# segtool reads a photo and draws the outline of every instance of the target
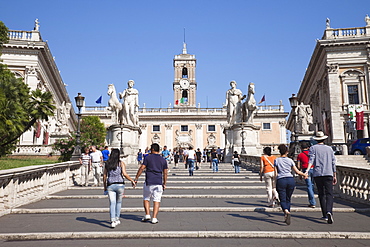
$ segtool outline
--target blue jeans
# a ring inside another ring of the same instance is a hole
[[[235,173],[240,173],[240,166],[239,162],[234,162],[234,165]]]
[[[283,177],[285,178],[281,178],[277,179],[276,185],[276,189],[279,195],[280,202],[283,212],[286,208],[290,213],[291,202],[291,198],[295,188],[295,181],[293,177]]]
[[[218,159],[216,158],[217,159],[212,159],[212,164],[213,172],[218,172]]]
[[[112,222],[115,221],[119,220],[122,202],[122,198],[124,190],[125,185],[123,184],[113,184],[107,187],[110,209],[110,217]]]
[[[316,205],[316,201],[314,197],[314,185],[313,172],[313,168],[309,170],[308,174],[309,176],[305,181],[307,188],[308,198],[310,206],[311,205]],[[307,169],[302,169],[302,172],[305,173]]]
[[[194,166],[194,160],[192,159],[188,159],[189,172],[189,176],[193,176]]]
[[[332,213],[333,203],[333,198],[334,200],[333,193],[333,176],[320,176],[314,178],[318,192],[319,199],[322,213],[323,217],[327,217],[327,213]]]

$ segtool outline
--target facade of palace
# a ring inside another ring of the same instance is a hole
[[[313,119],[311,129],[312,131],[322,130],[329,136],[328,141],[333,144],[341,145],[345,154],[348,147],[344,144],[349,144],[355,139],[369,136],[369,131],[370,69],[370,18],[366,15],[365,20],[366,26],[355,28],[332,28],[329,19],[327,19],[326,28],[322,39],[318,40],[297,96],[300,102],[311,107]],[[294,121],[292,113],[288,121],[288,128],[293,131],[294,129]]]
[[[224,149],[226,144],[224,129],[227,125],[227,111],[226,107],[214,108],[200,108],[196,101],[197,84],[196,75],[196,60],[195,56],[187,53],[185,42],[181,54],[175,56],[173,60],[174,72],[173,90],[174,94],[174,107],[162,108],[149,108],[143,107],[139,109],[139,125],[141,130],[141,134],[139,138],[139,146],[143,151],[153,143],[158,143],[162,148],[165,144],[170,149],[191,147],[203,149],[220,148]],[[258,142],[255,146],[271,146],[275,148],[282,143],[287,143],[286,132],[286,118],[288,113],[284,111],[284,107],[281,102],[277,105],[260,106],[255,114],[254,121],[254,125],[261,127],[258,131]],[[107,107],[84,107],[81,111],[83,115],[92,115],[99,116],[107,128],[113,124],[112,115]]]
[[[11,30],[9,33],[9,43],[4,45],[0,59],[18,78],[22,78],[32,91],[38,88],[44,91],[50,91],[53,96],[53,100],[56,106],[55,115],[47,121],[41,121],[22,135],[19,140],[18,147],[14,153],[20,155],[44,155],[52,152],[52,148],[51,144],[57,139],[69,137],[71,132],[76,130],[76,116],[65,86],[47,43],[41,39],[38,22],[36,19],[34,31],[17,31]]]

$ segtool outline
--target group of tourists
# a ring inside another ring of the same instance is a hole
[[[80,185],[83,186],[88,186],[89,173],[92,171],[94,180],[94,182],[93,186],[101,186],[101,177],[103,173],[103,170],[104,164],[108,159],[110,155],[110,150],[109,152],[108,146],[105,146],[104,150],[101,151],[97,149],[97,147],[93,145],[94,146],[86,147],[84,150],[79,159],[80,164],[82,165],[81,168],[81,181]]]
[[[260,180],[265,182],[267,197],[267,207],[274,207],[279,204],[284,214],[284,221],[287,225],[291,225],[291,200],[295,187],[295,181],[292,170],[306,181],[309,205],[312,209],[317,206],[314,196],[314,183],[316,184],[323,219],[329,224],[333,224],[333,186],[336,182],[336,164],[333,150],[328,146],[324,145],[324,140],[328,137],[320,130],[314,138],[318,143],[310,147],[305,142],[301,146],[302,152],[297,156],[298,168],[293,160],[288,157],[288,148],[284,143],[278,146],[280,157],[273,156],[270,147],[264,147],[260,167]],[[81,186],[87,186],[88,171],[92,169],[94,176],[94,186],[100,186],[101,172],[103,177],[104,194],[108,195],[110,212],[111,225],[112,229],[121,223],[119,219],[126,178],[135,188],[141,174],[145,172],[145,180],[143,188],[143,202],[145,215],[141,221],[145,222],[158,223],[157,217],[163,191],[166,189],[167,177],[171,160],[171,154],[165,145],[160,153],[159,144],[152,144],[150,150],[147,154],[138,154],[139,168],[134,179],[127,174],[125,163],[120,160],[120,149],[112,149],[111,154],[106,146],[101,152],[94,146],[86,148],[80,159],[82,175]],[[198,148],[197,152],[191,147],[184,152],[184,163],[189,172],[192,177],[202,154]],[[214,172],[218,172],[219,157],[216,150],[212,149],[210,153],[210,167]],[[236,173],[240,173],[240,155],[235,151],[232,156],[232,164]],[[150,210],[150,200],[153,200],[153,212],[151,217]]]
[[[305,143],[301,145],[302,151],[297,157],[298,165],[298,169],[293,160],[288,157],[288,149],[286,145],[282,144],[277,147],[281,156],[277,158],[271,154],[271,147],[265,147],[263,151],[264,153],[261,158],[260,173],[260,181],[264,179],[266,188],[268,205],[270,207],[274,207],[279,203],[284,213],[284,221],[287,225],[291,225],[291,214],[290,210],[291,204],[291,198],[295,188],[295,182],[292,171],[304,178],[307,188],[309,207],[316,208],[316,202],[314,196],[314,183],[316,184],[322,215],[322,219],[326,220],[328,224],[333,224],[333,187],[336,183],[336,163],[334,153],[331,147],[324,145],[324,140],[328,137],[322,131],[318,131],[313,139],[317,141],[317,144],[310,147]]]

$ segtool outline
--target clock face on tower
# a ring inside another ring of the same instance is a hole
[[[190,85],[189,81],[187,79],[183,78],[182,78],[179,83],[180,83],[181,88],[184,89],[188,89]]]

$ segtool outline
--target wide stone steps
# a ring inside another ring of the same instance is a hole
[[[239,174],[235,174],[230,164],[221,163],[219,173],[214,173],[204,164],[200,170],[194,171],[194,177],[188,177],[188,171],[183,168],[171,169],[168,178],[168,186],[163,195],[161,205],[158,224],[142,223],[143,210],[142,203],[142,186],[144,175],[140,178],[138,186],[135,190],[127,182],[121,213],[121,224],[114,229],[110,228],[108,202],[107,196],[103,195],[103,187],[71,187],[67,190],[48,196],[43,200],[14,209],[11,214],[0,217],[0,246],[23,246],[18,244],[23,243],[28,246],[99,246],[104,245],[161,246],[183,245],[188,246],[224,246],[243,245],[265,246],[282,245],[298,246],[312,244],[322,246],[351,246],[370,245],[370,228],[369,224],[370,208],[365,205],[335,199],[334,210],[334,224],[330,225],[321,219],[321,208],[309,208],[304,184],[298,184],[292,198],[292,224],[288,226],[283,222],[283,214],[280,208],[266,208],[266,195],[264,183],[259,181],[259,174],[244,170]],[[126,169],[130,176],[135,176],[137,168]]]

